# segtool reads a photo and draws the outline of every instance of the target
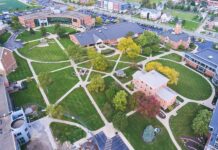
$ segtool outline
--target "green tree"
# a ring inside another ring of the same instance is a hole
[[[100,26],[101,24],[102,26],[103,21],[101,17],[99,16],[97,16],[95,20],[96,25]]]
[[[90,92],[94,91],[95,92],[104,91],[105,87],[105,82],[103,78],[99,75],[96,75],[92,77],[89,86],[88,84],[88,89]]]
[[[203,136],[203,135],[207,135],[208,131],[208,126],[212,115],[211,111],[210,111],[206,109],[202,109],[204,110],[200,110],[196,117],[194,119],[192,125],[192,129],[193,129],[195,134]]]
[[[123,38],[119,41],[118,46],[117,46],[119,50],[125,52],[123,53],[127,53],[128,56],[133,59],[134,58],[138,56],[136,55],[139,55],[141,51],[140,47],[135,43],[131,37],[126,37],[128,38]]]
[[[82,59],[82,58],[86,56],[87,52],[86,54],[86,49],[77,45],[73,44],[69,46],[68,46],[66,50],[68,54],[69,58],[74,59],[72,60],[78,61]]]
[[[121,131],[126,129],[126,128],[128,125],[128,121],[126,116],[123,112],[119,112],[117,113],[113,116],[113,117],[112,121],[115,128],[121,130]]]
[[[118,92],[115,96],[113,100],[113,103],[115,107],[115,110],[124,111],[125,111],[127,103],[127,93],[123,90],[122,90]]]
[[[92,64],[94,69],[102,71],[104,71],[109,67],[109,63],[105,56],[101,55],[103,54],[98,53],[93,49],[89,49],[88,52],[88,56],[90,60],[91,58],[91,62]]]
[[[35,34],[35,32],[31,27],[29,31],[30,33],[31,34]]]
[[[46,109],[46,114],[51,117],[61,119],[62,118],[64,114],[63,115],[64,110],[62,106],[61,105],[57,105],[51,104],[53,105],[48,105]]]
[[[46,28],[42,26],[40,29],[41,34],[42,36],[46,36],[47,32]]]
[[[13,16],[12,19],[11,26],[14,30],[18,30],[22,28],[22,26],[19,22],[19,20],[17,16]]]
[[[56,23],[54,27],[55,33],[57,33],[57,30],[62,26],[58,23]]]
[[[102,110],[102,111],[106,118],[112,118],[113,113],[113,109],[110,103],[108,102],[106,102],[103,107]]]
[[[152,46],[155,45],[159,45],[160,41],[159,37],[153,32],[149,31],[144,31],[144,33],[139,36],[137,40],[138,44],[142,47]]]
[[[47,72],[41,72],[40,74],[39,72],[38,78],[39,82],[39,86],[43,88],[44,90],[45,88],[48,94],[48,89],[47,88],[53,81],[49,73]]]
[[[66,35],[66,29],[62,27],[61,27],[57,29],[57,35],[61,38],[65,37]]]

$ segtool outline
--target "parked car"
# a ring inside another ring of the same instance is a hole
[[[9,87],[7,89],[8,92],[11,93],[18,92],[16,91],[22,90],[27,88],[27,86],[26,81],[18,81],[16,82],[10,83]]]
[[[161,111],[160,111],[158,115],[160,118],[165,119],[166,117],[165,113]]]

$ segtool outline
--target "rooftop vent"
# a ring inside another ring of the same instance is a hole
[[[209,54],[208,59],[212,59],[214,57],[210,55]]]
[[[100,29],[99,32],[102,32]]]

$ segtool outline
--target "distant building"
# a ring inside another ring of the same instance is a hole
[[[198,4],[201,2],[206,2],[208,5],[209,6],[213,7],[218,8],[218,1],[216,0],[196,0],[194,1]]]
[[[50,24],[59,23],[64,24],[68,24],[78,28],[85,26],[89,27],[94,26],[95,22],[95,19],[88,15],[83,14],[78,12],[74,12],[68,11],[61,13],[56,13],[49,11],[45,11],[43,12],[39,12],[31,14],[21,16],[17,17],[19,18],[19,22],[25,27],[32,28],[34,28],[38,26],[47,26]]]
[[[127,22],[123,22],[121,23],[103,26],[101,27],[92,29],[86,32],[73,34],[71,35],[70,36],[71,41],[72,41],[76,44],[83,46],[91,46],[97,44],[103,43],[112,45],[116,45],[120,39],[126,36],[129,32],[133,32],[135,34],[132,36],[136,37],[140,34],[144,32],[144,31],[138,24],[134,23]]]
[[[207,28],[211,30],[215,27],[218,27],[218,17],[216,17],[212,20],[209,20],[206,24]]]
[[[15,59],[13,55],[13,51],[10,50],[6,48],[2,47],[0,47],[0,74],[2,74],[6,76],[7,75],[13,71],[17,68],[17,64]]]
[[[213,113],[209,126],[210,137],[205,147],[205,150],[218,150],[218,103],[217,101],[216,106],[213,112]]]
[[[162,23],[166,23],[172,20],[172,16],[170,14],[164,13],[163,15],[162,13],[160,20]]]
[[[0,35],[6,32],[7,25],[5,25],[0,19]]]
[[[127,12],[130,6],[130,4],[124,1],[118,0],[97,0],[96,7],[98,7],[98,8],[113,12],[118,12],[120,13]]]
[[[158,20],[161,16],[161,11],[159,10],[153,9],[143,8],[140,13],[140,17],[143,18],[153,20]]]
[[[217,87],[218,85],[218,52],[213,50],[205,50],[195,53],[186,53],[184,59],[184,60],[188,66],[189,66],[206,75],[210,77],[212,77],[212,81]]]
[[[3,76],[0,76],[0,148],[4,148],[8,150],[20,150],[20,146],[24,144],[30,140],[29,130],[28,124],[27,123],[26,118],[22,109],[14,112],[12,108],[12,104],[9,96],[6,90],[5,85],[5,80]],[[27,139],[26,135],[29,136]]]
[[[177,24],[174,30],[170,30],[161,32],[160,34],[160,38],[162,42],[167,43],[174,49],[178,49],[181,44],[186,50],[188,48],[191,42],[191,39],[189,35],[183,32],[182,33],[182,28],[180,24]]]
[[[147,96],[153,96],[159,101],[161,106],[163,109],[167,109],[170,106],[175,103],[177,95],[177,93],[175,92],[167,86],[169,79],[164,76],[158,72],[154,70],[153,70],[149,72],[137,71],[137,72],[133,74],[133,80],[132,82],[134,85],[135,90],[143,92]]]

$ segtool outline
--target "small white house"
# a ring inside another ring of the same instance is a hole
[[[159,10],[153,9],[149,9],[145,8],[141,10],[140,15],[141,18],[153,20],[158,20],[161,16],[161,11]]]
[[[172,18],[173,17],[169,14],[164,13],[164,14],[161,15],[161,21],[162,23],[166,23],[170,21]]]

